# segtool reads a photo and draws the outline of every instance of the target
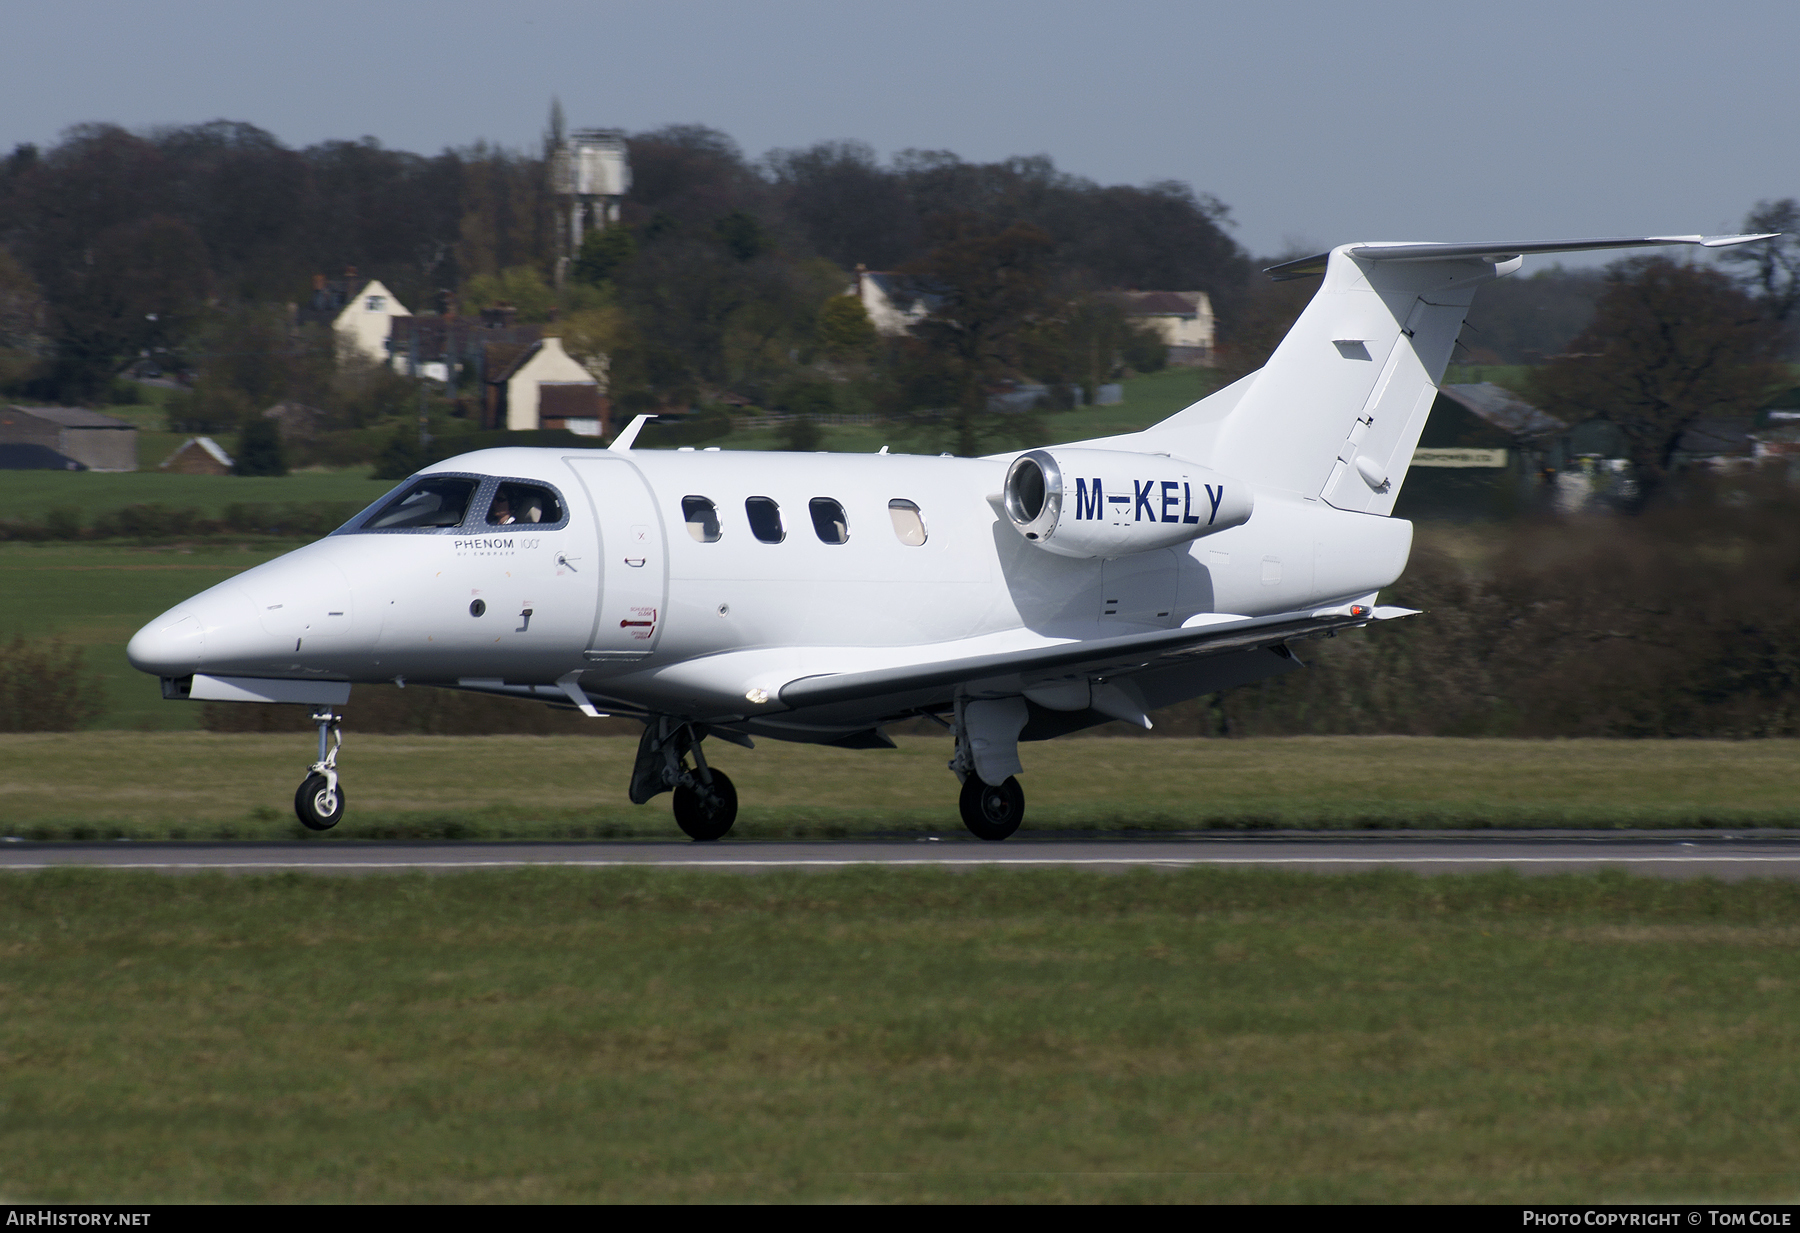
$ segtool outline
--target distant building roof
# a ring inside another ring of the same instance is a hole
[[[10,409],[26,414],[69,428],[127,429],[135,430],[136,426],[126,421],[82,408],[57,406],[14,406]]]
[[[1567,425],[1560,420],[1533,406],[1512,392],[1491,382],[1470,384],[1453,384],[1440,387],[1440,392],[1470,412],[1517,439],[1527,440],[1566,431]]]
[[[441,359],[447,355],[459,357],[472,354],[483,346],[498,343],[528,346],[542,336],[542,327],[537,325],[490,324],[483,318],[432,316],[395,317],[387,341],[387,347],[391,355],[405,358],[410,355],[414,337],[418,339],[418,357],[421,362]]]
[[[1694,455],[1714,456],[1730,454],[1748,455],[1753,452],[1753,442],[1750,435],[1753,425],[1752,417],[1697,419],[1682,435],[1677,445],[1678,451]]]
[[[217,462],[227,468],[234,467],[234,459],[215,441],[211,437],[200,436],[188,438],[161,466],[168,467],[182,454],[192,447],[197,447],[202,450]]]
[[[1112,298],[1129,316],[1194,316],[1199,313],[1202,300],[1208,299],[1203,292],[1145,291],[1112,292]]]

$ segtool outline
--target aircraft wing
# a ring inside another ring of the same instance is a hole
[[[1027,681],[1076,674],[1122,673],[1175,664],[1193,657],[1278,646],[1292,640],[1414,614],[1415,610],[1354,604],[1268,619],[1226,617],[1195,626],[1100,639],[1073,641],[993,654],[937,659],[867,671],[824,674],[798,678],[779,688],[779,701],[794,710],[918,692],[992,678],[1019,677]]]

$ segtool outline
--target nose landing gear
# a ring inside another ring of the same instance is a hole
[[[319,756],[296,792],[295,801],[296,814],[303,825],[315,831],[325,831],[337,825],[344,815],[346,804],[345,796],[339,784],[336,759],[342,744],[341,717],[326,707],[310,716],[318,729]],[[328,738],[335,738],[335,743],[328,745]]]

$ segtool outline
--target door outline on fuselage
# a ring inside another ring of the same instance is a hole
[[[641,659],[653,653],[662,635],[669,591],[669,556],[663,519],[648,478],[627,459],[598,450],[584,456],[565,456],[593,508],[600,561],[595,620],[585,657],[590,660]]]

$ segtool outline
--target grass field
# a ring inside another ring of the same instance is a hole
[[[39,471],[10,471],[2,473],[9,518],[42,523],[48,510],[61,506],[80,510],[83,525],[91,525],[96,515],[134,504],[158,504],[169,508],[198,508],[204,517],[217,517],[229,503],[294,503],[326,501],[367,505],[394,486],[394,481],[370,479],[367,467],[351,470],[306,470],[279,477],[214,476],[167,474],[152,469],[126,473]]]
[[[1800,781],[1800,741],[1711,742],[1527,741],[1376,737],[1306,737],[1233,740],[1105,738],[1024,744],[1027,832],[1289,828],[1588,827],[1735,827],[1800,825],[1793,786]],[[7,835],[41,839],[307,837],[291,814],[292,795],[315,751],[310,735],[115,733],[0,735],[0,815]],[[353,705],[342,767],[350,815],[325,841],[395,837],[518,838],[678,836],[665,796],[639,808],[624,797],[636,740],[630,737],[410,737],[357,735]],[[895,750],[847,751],[763,741],[753,752],[711,742],[708,759],[733,777],[742,807],[734,837],[759,838],[887,833],[961,833],[948,739],[903,736]]]
[[[651,870],[502,872],[436,877],[182,877],[70,871],[0,878],[0,1198],[10,1202],[950,1201],[1793,1202],[1800,1191],[1800,887],[1597,878],[1313,876],[1266,872],[860,871],[752,876]]]
[[[191,595],[298,546],[297,542],[249,540],[238,543],[144,546],[58,542],[0,543],[0,638],[60,639],[83,650],[85,666],[99,675],[106,693],[106,710],[99,723],[108,728],[191,730],[198,725],[198,708],[164,704],[157,681],[132,669],[125,657],[126,642],[143,624]],[[202,479],[206,477],[160,477],[14,472],[4,480],[9,486],[20,475],[31,481],[42,475],[78,480]],[[255,484],[257,480],[211,479],[206,482]]]

